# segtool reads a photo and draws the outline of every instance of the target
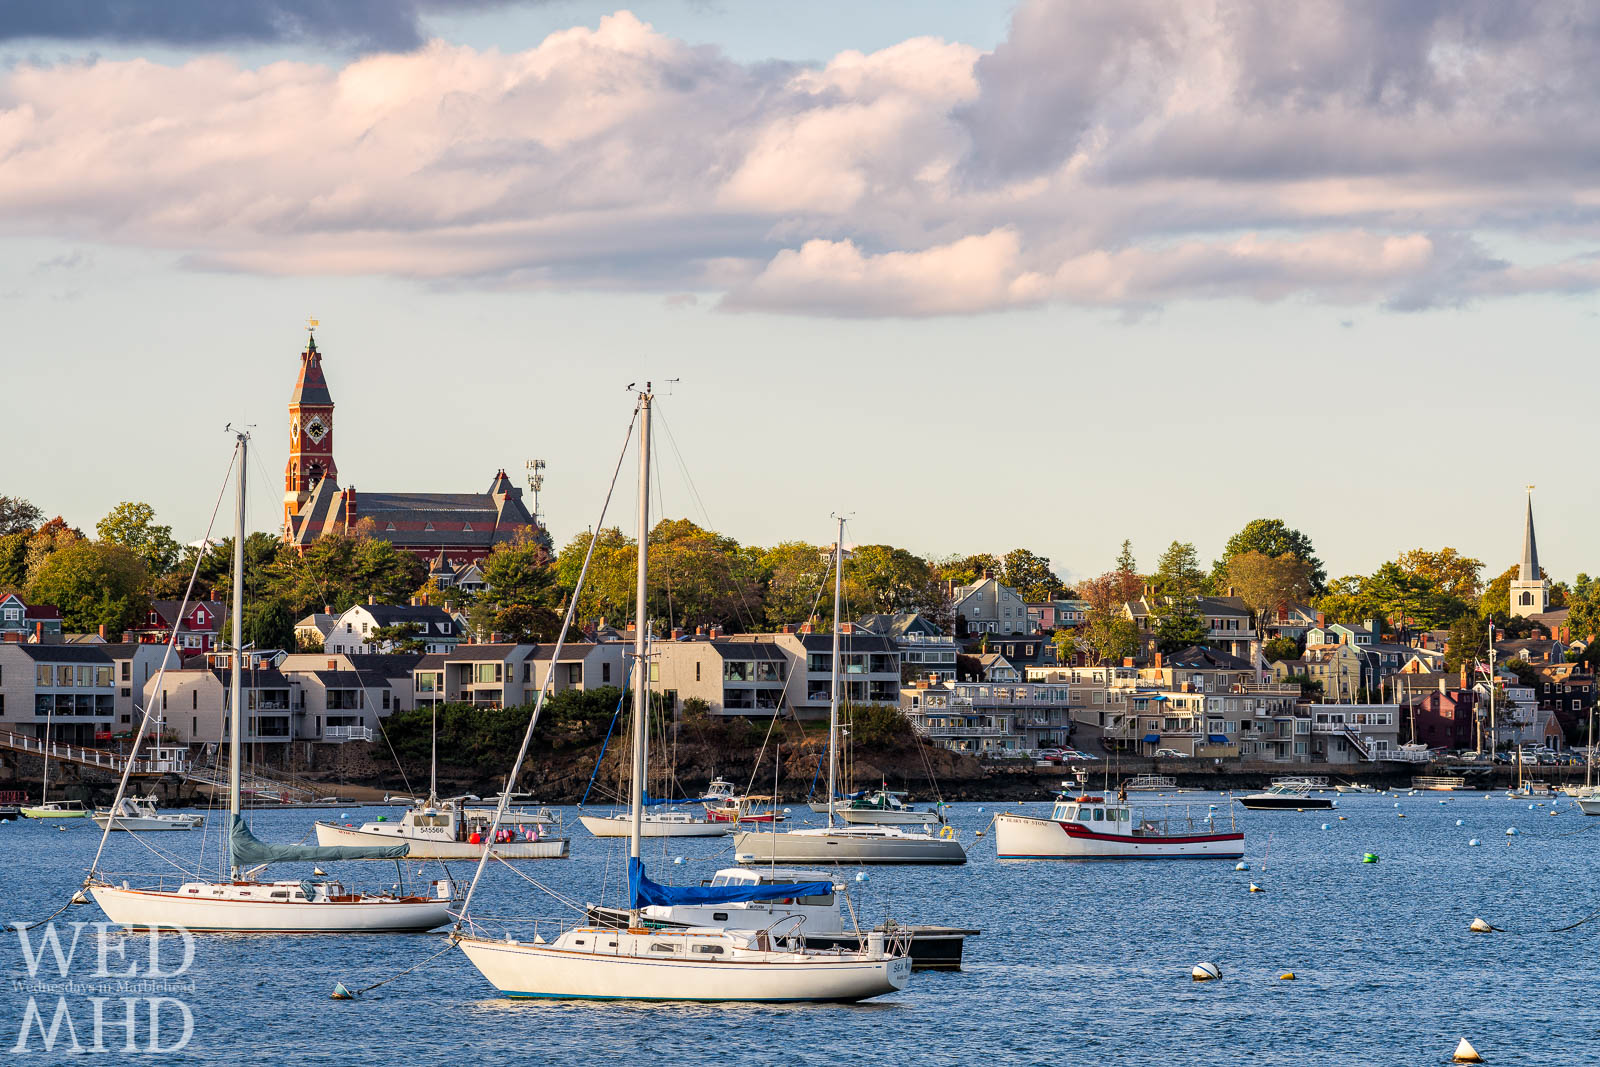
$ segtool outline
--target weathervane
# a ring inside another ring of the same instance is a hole
[[[312,331],[321,324],[319,320],[313,317],[308,317],[306,327],[308,332]]]

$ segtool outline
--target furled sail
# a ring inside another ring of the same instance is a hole
[[[279,845],[262,842],[251,833],[241,816],[233,815],[229,843],[233,866],[242,868],[281,862],[301,862],[397,859],[405,857],[410,849],[408,844],[368,847],[350,846]]]
[[[647,876],[641,859],[629,858],[630,907],[637,908],[651,905],[666,906],[681,904],[714,904],[771,900],[832,894],[835,890],[831,882],[823,881],[770,885],[670,886],[657,883]]]

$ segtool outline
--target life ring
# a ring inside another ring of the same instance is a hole
[[[942,840],[951,840],[956,837],[957,831],[953,826],[946,824],[939,832],[938,837]]]

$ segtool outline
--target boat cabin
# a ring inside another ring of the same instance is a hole
[[[786,923],[779,933],[827,934],[840,932],[844,929],[835,893],[760,901],[644,907],[641,912],[646,918],[723,929],[765,929],[791,916],[801,916],[796,930]],[[720,870],[705,884],[715,887],[726,886],[784,885],[820,881],[832,881],[833,875],[824,871],[782,867],[762,867],[758,869],[731,868]]]
[[[1052,820],[1059,822],[1075,822],[1111,833],[1128,833],[1132,827],[1132,813],[1129,807],[1108,802],[1101,796],[1081,795],[1074,797],[1064,796],[1058,799],[1052,813]]]

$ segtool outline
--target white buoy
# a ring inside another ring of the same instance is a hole
[[[1248,888],[1248,892],[1255,893],[1265,892],[1258,884],[1251,882]]]
[[[1330,829],[1330,824],[1324,822],[1321,826],[1321,830],[1326,831]]]
[[[320,877],[326,877],[326,872],[319,867],[313,867],[313,875]]]
[[[1393,805],[1394,808],[1399,808],[1400,806],[1399,802],[1397,800]]]
[[[1458,1043],[1453,1054],[1453,1062],[1460,1063],[1482,1063],[1483,1059],[1471,1043],[1464,1036]]]
[[[855,875],[855,882],[864,882],[868,881],[868,874],[864,871],[858,871]]]
[[[1506,836],[1515,836],[1518,832],[1515,827],[1510,827],[1505,832]]]
[[[1464,825],[1464,820],[1460,819],[1455,820],[1455,826],[1460,827]]]
[[[1221,975],[1220,969],[1216,964],[1208,962],[1197,963],[1192,969],[1191,974],[1194,981],[1207,981],[1220,979]]]
[[[1471,932],[1480,933],[1493,932],[1493,926],[1480,918],[1474,918],[1468,927]]]
[[[1236,864],[1235,871],[1246,871],[1250,870],[1250,865],[1245,862],[1241,861]]]
[[[1474,838],[1469,840],[1468,845],[1470,847],[1477,847],[1481,845],[1480,839]]]
[[[673,862],[676,865],[682,865],[685,859],[681,856],[675,856]]]

